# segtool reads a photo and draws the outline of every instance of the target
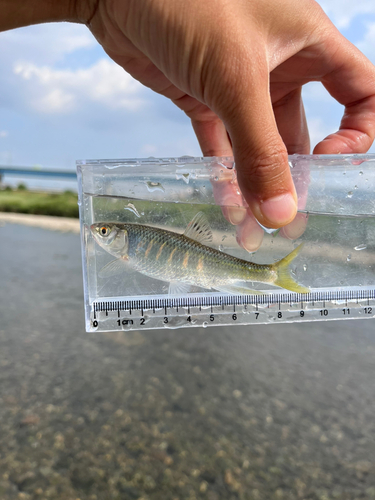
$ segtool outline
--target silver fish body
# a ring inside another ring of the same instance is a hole
[[[98,243],[116,258],[127,262],[129,266],[147,276],[172,283],[176,283],[234,293],[252,293],[251,289],[246,284],[250,282],[258,282],[277,285],[294,291],[305,292],[309,290],[297,284],[290,276],[288,266],[299,252],[299,248],[295,249],[291,254],[277,263],[261,265],[246,261],[219,251],[190,237],[191,235],[204,241],[210,241],[211,231],[202,214],[197,214],[183,235],[162,229],[139,224],[125,223],[99,223],[91,225],[91,232]]]

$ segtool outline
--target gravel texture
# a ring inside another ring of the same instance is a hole
[[[375,499],[375,348],[374,323],[370,320],[272,326],[98,334],[86,334],[84,329],[79,236],[8,224],[0,229],[0,500],[63,500],[266,500],[270,499],[333,500]]]

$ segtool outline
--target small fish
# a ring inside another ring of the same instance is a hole
[[[184,233],[180,234],[162,229],[134,223],[113,223],[101,222],[90,225],[91,232],[96,242],[116,259],[108,264],[100,271],[99,276],[108,277],[125,271],[129,267],[147,276],[169,282],[169,294],[182,294],[187,292],[193,287],[200,287],[232,294],[241,294],[260,293],[250,289],[249,283],[257,282],[270,284],[299,293],[308,293],[309,289],[298,284],[290,274],[289,266],[301,250],[302,244],[281,260],[273,264],[256,264],[221,252],[206,245],[212,242],[212,232],[204,214],[199,212],[188,225]]]

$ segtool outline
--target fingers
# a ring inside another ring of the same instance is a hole
[[[218,169],[218,174],[212,182],[214,197],[218,205],[220,205],[224,216],[230,223],[237,226],[237,240],[238,244],[248,251],[253,252],[259,248],[263,239],[263,230],[259,225],[250,211],[245,208],[244,201],[239,189],[235,171],[223,169]],[[202,115],[195,115],[192,119],[192,124],[203,152],[204,156],[232,156],[232,147],[226,130],[223,123],[220,119],[206,116],[206,119],[202,119]]]
[[[278,102],[274,103],[274,112],[279,132],[287,148],[288,154],[309,154],[310,150],[310,142],[306,118],[303,104],[301,96],[301,88],[299,87],[281,98]],[[297,213],[296,217],[288,224],[281,229],[280,235],[288,239],[294,240],[300,237],[304,232],[307,226],[308,218],[306,214],[301,213]],[[298,199],[298,209],[304,209],[306,204],[309,175],[309,169],[303,170],[293,177]]]
[[[192,117],[192,125],[204,156],[233,156],[232,147],[227,132],[223,123],[218,117],[212,114],[206,118],[201,116],[197,118]]]
[[[222,208],[224,217],[232,224],[237,225],[241,223],[246,215],[246,210],[243,206],[243,199],[238,186],[234,171],[227,171],[224,169],[221,175],[216,176],[212,184],[214,197],[216,201]],[[203,119],[201,115],[199,118],[192,118],[192,124],[202,150],[204,156],[233,156],[231,144],[226,130],[221,120],[217,117],[210,116],[209,119]]]
[[[314,147],[314,154],[340,154],[363,153],[367,151],[371,146],[375,135],[375,94],[358,102],[354,102],[347,105],[340,125],[339,131],[330,135]]]
[[[296,213],[296,194],[290,172],[286,148],[278,132],[269,93],[268,68],[262,68],[262,62],[257,66],[252,60],[252,65],[244,63],[245,70],[240,79],[234,77],[226,86],[228,93],[224,91],[223,98],[217,105],[218,113],[223,119],[231,139],[235,158],[240,189],[256,219],[263,225],[267,227],[278,228],[293,220]]]
[[[303,104],[301,94],[301,86],[281,97],[278,101],[273,104],[274,115],[279,133],[285,145],[289,155],[296,154],[309,154],[310,150],[310,144],[308,128]]]
[[[255,252],[261,245],[263,240],[264,232],[255,219],[250,210],[247,210],[246,216],[242,222],[237,228],[237,243],[249,252]]]
[[[242,209],[243,201],[236,180],[231,172],[225,171],[213,183],[213,188],[215,199],[222,207],[223,214],[229,222],[237,226],[237,241],[244,248],[250,252],[256,251],[262,243],[263,231],[256,221],[250,210]],[[290,154],[309,154],[309,138],[305,114],[301,98],[301,89],[297,88],[281,98],[275,103],[273,107],[278,129]],[[200,113],[192,118],[192,123],[203,152],[204,156],[225,156],[232,153],[231,146],[225,127],[221,121],[211,117],[203,119]],[[283,229],[282,235],[290,239],[298,238],[304,232],[307,222],[306,215],[298,216]],[[307,182],[302,182],[298,193],[300,202],[306,198]]]
[[[370,148],[375,136],[375,68],[367,58],[347,40],[339,34],[338,35],[341,50],[333,52],[331,59],[331,63],[334,69],[322,78],[322,83],[336,100],[345,106],[345,111],[338,132],[330,135],[317,145],[314,149],[314,154],[364,153]]]

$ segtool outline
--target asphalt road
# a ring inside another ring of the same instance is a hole
[[[84,328],[80,243],[78,235],[58,233],[41,229],[8,224],[0,229],[0,500],[26,499],[91,500],[190,500],[197,499],[218,500],[307,499],[318,500],[375,498],[375,334],[373,320],[229,328],[140,332],[113,334],[86,334]]]

